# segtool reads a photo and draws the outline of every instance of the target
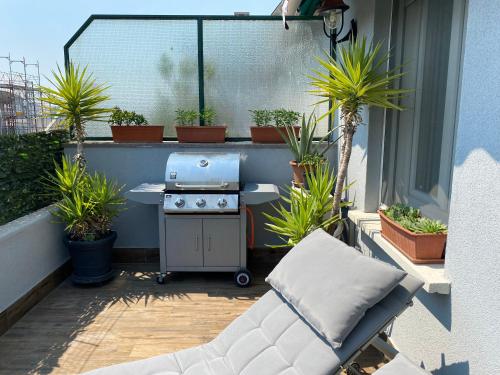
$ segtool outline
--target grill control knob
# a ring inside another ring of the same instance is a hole
[[[200,198],[196,200],[196,205],[201,208],[204,207],[205,207],[206,203],[205,199],[201,198]]]
[[[219,199],[217,203],[219,208],[225,208],[227,205],[228,204],[226,199],[222,198],[220,199]]]
[[[176,203],[174,203],[176,207],[181,208],[185,205],[185,203],[184,199],[180,198],[179,198],[174,202]]]

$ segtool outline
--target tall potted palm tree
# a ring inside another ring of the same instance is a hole
[[[403,75],[400,67],[390,70],[386,68],[390,57],[390,53],[380,54],[381,44],[367,44],[366,36],[359,40],[351,40],[347,45],[340,48],[338,60],[330,56],[325,59],[317,58],[318,63],[327,71],[313,70],[314,75],[310,76],[313,88],[312,93],[323,98],[320,103],[331,101],[332,105],[330,110],[325,116],[332,114],[339,109],[342,122],[340,126],[342,143],[340,154],[340,161],[334,193],[332,212],[334,216],[339,214],[347,170],[351,155],[353,138],[358,126],[362,123],[362,108],[367,107],[376,107],[397,110],[404,110],[397,102],[408,90],[392,88],[393,83]]]
[[[77,144],[77,148],[75,156],[75,160],[81,168],[85,163],[85,158],[83,152],[83,144],[85,136],[85,124],[90,121],[103,121],[107,120],[107,116],[111,110],[107,108],[102,108],[102,103],[110,99],[104,93],[108,87],[102,84],[97,84],[91,73],[87,73],[87,67],[81,68],[70,62],[63,72],[57,65],[57,72],[52,70],[53,80],[47,78],[54,88],[42,86],[40,88],[42,95],[42,101],[50,105],[47,111],[49,116],[59,120],[72,131]]]

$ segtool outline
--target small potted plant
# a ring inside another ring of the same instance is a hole
[[[297,124],[301,115],[297,112],[281,109],[275,110],[257,109],[255,110],[250,110],[253,122],[255,125],[250,127],[252,142],[255,143],[284,143],[283,135],[285,134],[285,126],[291,126],[298,137],[301,128]]]
[[[58,220],[66,225],[65,230],[64,242],[71,256],[73,267],[72,281],[78,284],[90,284],[101,283],[110,279],[113,275],[111,264],[112,249],[118,234],[111,229],[112,220],[122,209],[125,200],[120,194],[121,188],[114,182],[107,179],[105,175],[100,173],[88,174],[84,166],[72,162],[69,157],[64,157],[61,165],[56,163],[55,174],[48,177],[48,182],[59,199],[52,213]]]
[[[142,114],[137,114],[136,112],[123,110],[118,107],[114,107],[108,121],[110,125],[114,142],[121,143],[132,143],[136,142],[153,143],[161,143],[163,140],[163,133],[164,127],[161,125],[148,125],[148,122]]]
[[[418,209],[401,204],[395,204],[386,209],[378,211],[380,216],[382,229],[381,233],[384,238],[398,249],[403,254],[414,263],[418,264],[427,263],[443,263],[447,233],[447,226],[439,221],[423,217]]]
[[[176,110],[176,129],[178,141],[181,143],[225,143],[225,136],[227,127],[224,125],[214,125],[216,116],[216,112],[211,108],[205,108],[202,112],[198,113],[197,111],[180,109]],[[199,118],[204,121],[204,126],[195,125],[195,121]]]
[[[300,138],[298,137],[297,132],[288,125],[284,127],[286,131],[283,137],[294,157],[289,163],[293,172],[293,179],[292,181],[294,186],[303,186],[305,181],[305,171],[310,171],[316,166],[325,162],[325,154],[334,143],[327,141],[335,129],[330,130],[327,134],[318,141],[314,143],[314,137],[317,124],[317,120],[313,111],[306,121],[305,115],[302,116],[302,124],[300,128]]]

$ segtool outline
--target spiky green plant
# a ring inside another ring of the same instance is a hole
[[[311,162],[317,162],[323,159],[325,154],[331,146],[333,146],[335,142],[326,142],[336,129],[331,130],[315,144],[314,141],[314,137],[318,121],[313,111],[306,120],[305,113],[302,117],[302,123],[299,137],[291,126],[285,126],[286,132],[279,132],[294,156],[295,160],[299,165],[304,164],[311,164]]]
[[[125,201],[120,194],[121,188],[116,182],[110,181],[102,174],[97,172],[93,174],[87,173],[85,166],[81,167],[76,163],[72,162],[70,158],[64,157],[61,165],[56,163],[54,174],[48,177],[47,181],[59,195],[59,200],[55,205],[55,209],[51,212],[58,220],[66,225],[66,231],[72,240],[97,240],[108,234],[111,228],[111,221],[120,212]]]
[[[301,240],[316,229],[321,228],[327,230],[334,224],[341,220],[339,215],[332,215],[333,198],[330,194],[335,184],[335,176],[330,170],[328,164],[319,165],[312,173],[306,173],[307,183],[309,190],[302,188],[294,188],[287,186],[285,189],[286,195],[282,195],[281,199],[284,203],[279,202],[277,205],[273,205],[275,212],[275,216],[265,213],[264,216],[270,221],[266,224],[266,229],[271,232],[276,233],[284,244],[270,246],[272,247],[289,247],[294,246]]]
[[[342,121],[341,128],[342,132],[341,136],[342,141],[340,161],[334,195],[333,214],[338,214],[348,166],[351,154],[353,137],[359,124],[362,123],[362,108],[368,106],[399,110],[403,109],[398,103],[399,99],[409,90],[397,89],[391,87],[394,81],[398,80],[403,75],[398,68],[388,71],[386,67],[390,57],[389,53],[381,53],[381,44],[372,45],[364,38],[351,41],[345,46],[340,47],[337,60],[328,55],[326,59],[316,58],[325,71],[313,70],[314,75],[310,76],[312,86],[316,89],[310,90],[313,94],[324,98],[319,103],[331,101],[332,105],[331,110],[324,116],[333,114],[339,108]]]
[[[54,88],[41,86],[42,100],[50,105],[47,110],[47,114],[52,117],[61,120],[63,124],[72,130],[77,143],[77,148],[75,159],[81,168],[85,163],[85,158],[83,152],[83,144],[85,136],[85,124],[90,121],[105,121],[110,110],[102,107],[103,102],[110,100],[108,96],[104,94],[108,87],[102,84],[97,84],[91,73],[87,73],[87,67],[81,68],[70,63],[64,71],[57,65],[57,72],[52,71],[53,79],[47,78]]]

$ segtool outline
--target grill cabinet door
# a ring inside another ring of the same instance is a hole
[[[166,229],[165,235],[166,239],[167,267],[203,267],[202,237],[202,219],[182,218],[167,216],[165,221]]]
[[[214,218],[212,219],[203,219],[204,264],[205,267],[232,267],[239,266],[240,262],[240,222],[238,218]]]

